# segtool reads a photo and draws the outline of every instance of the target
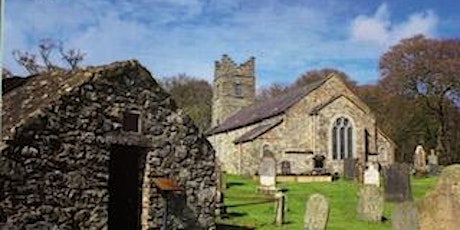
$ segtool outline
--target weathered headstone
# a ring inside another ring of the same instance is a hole
[[[264,157],[263,155],[260,165],[259,172],[259,178],[260,182],[259,191],[263,192],[270,191],[275,191],[276,189],[275,184],[276,186],[276,161],[272,153],[266,152],[268,153],[264,153]]]
[[[377,222],[381,221],[383,212],[384,205],[384,201],[382,193],[379,187],[372,185],[363,185],[360,189],[358,193],[357,216],[358,220],[366,221],[371,222]]]
[[[357,159],[355,158],[345,158],[344,161],[344,176],[346,179],[353,180],[356,178],[357,174],[356,167]]]
[[[392,230],[418,230],[420,229],[418,220],[418,216],[417,209],[413,201],[406,201],[406,202],[398,203],[395,206],[393,210],[391,220],[392,226]]]
[[[282,161],[281,164],[281,174],[284,175],[290,175],[291,173],[291,166],[289,161]]]
[[[418,211],[421,230],[429,230],[433,229],[440,230],[460,229],[460,164],[455,164],[444,168],[438,179],[435,189],[418,204]]]
[[[329,213],[329,206],[328,202],[324,196],[320,194],[314,194],[309,197],[306,205],[306,209],[304,219],[304,230],[324,230],[326,229]]]
[[[385,201],[394,202],[401,202],[405,201],[412,200],[412,196],[409,171],[409,168],[406,164],[396,163],[391,165],[385,170],[384,181],[384,193]]]
[[[414,157],[414,167],[416,175],[425,175],[426,173],[426,154],[424,149],[422,145],[418,145],[415,150]]]
[[[226,208],[224,202],[224,194],[227,187],[226,183],[225,172],[223,171],[223,167],[220,161],[216,160],[215,164],[216,180],[217,178],[216,185],[217,183],[216,192],[216,197],[215,195],[216,201],[216,207],[215,212],[217,216],[223,215],[226,214]]]
[[[380,174],[378,170],[375,166],[375,165],[371,163],[365,171],[364,174],[364,184],[369,185],[374,185],[378,187],[380,187]]]
[[[439,169],[438,158],[437,154],[436,154],[434,149],[431,149],[430,153],[427,158],[428,160],[427,170],[430,175],[434,175],[438,174]]]

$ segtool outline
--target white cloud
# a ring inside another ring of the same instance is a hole
[[[434,35],[438,20],[437,16],[433,11],[429,10],[422,12],[417,12],[410,15],[406,21],[398,22],[392,22],[390,18],[390,13],[386,4],[384,3],[379,6],[374,15],[370,16],[362,15],[358,15],[352,22],[350,28],[350,37],[352,41],[368,43],[378,45],[382,47],[386,47],[399,41],[399,40],[413,36],[417,34],[423,34],[429,36]]]

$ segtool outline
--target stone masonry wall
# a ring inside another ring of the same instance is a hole
[[[214,170],[214,150],[190,120],[182,111],[177,109],[170,97],[152,80],[149,73],[137,64],[126,64],[118,68],[92,72],[93,76],[102,75],[69,92],[18,128],[14,137],[0,155],[2,186],[0,190],[0,211],[10,229],[41,229],[54,226],[61,230],[70,229],[107,229],[109,193],[108,189],[110,153],[112,144],[144,146],[147,166],[140,169],[140,174],[144,175],[142,190],[143,197],[142,212],[142,229],[157,229],[161,226],[164,209],[161,195],[152,181],[153,177],[166,177],[176,180],[185,191],[169,199],[172,205],[183,209],[179,210],[170,209],[167,229],[215,229],[213,215],[215,205],[214,200],[216,176]],[[124,111],[135,109],[140,113],[141,133],[129,133],[122,131],[122,115]]]

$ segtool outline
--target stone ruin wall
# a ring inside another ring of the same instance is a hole
[[[176,108],[170,97],[156,84],[146,84],[138,75],[147,73],[138,67],[125,72],[109,73],[95,73],[109,75],[75,89],[47,108],[43,113],[17,129],[17,133],[9,148],[3,150],[0,156],[1,169],[0,211],[12,229],[56,227],[60,229],[107,229],[109,192],[108,190],[110,147],[116,140],[108,134],[122,134],[121,142],[130,142],[129,135],[124,135],[121,130],[121,114],[126,109],[132,109],[131,105],[135,105],[142,115],[141,121],[143,135],[154,144],[148,150],[146,159],[148,172],[143,175],[147,183],[143,187],[143,206],[142,229],[158,229],[161,225],[164,208],[158,189],[149,178],[160,176],[175,179],[186,192],[172,199],[172,209],[168,221],[168,229],[215,229],[213,217],[215,204],[214,200],[216,176],[214,169],[214,150],[186,115]],[[137,76],[125,77],[133,73]]]

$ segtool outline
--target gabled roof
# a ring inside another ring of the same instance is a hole
[[[310,115],[314,115],[318,114],[321,110],[336,100],[342,97],[346,98],[348,100],[355,105],[356,105],[357,108],[366,112],[366,110],[371,110],[364,104],[363,106],[351,98],[343,94],[339,94],[335,96],[334,96],[328,100],[312,108],[309,113]]]
[[[219,125],[208,130],[207,134],[211,135],[232,130],[256,123],[262,120],[273,117],[279,115],[283,113],[289,108],[299,101],[311,92],[320,86],[331,77],[328,77],[312,83],[281,96],[244,108],[235,114],[226,119],[223,123]]]
[[[147,72],[135,59],[129,61],[117,62],[107,65],[94,67],[90,67],[69,71],[60,70],[22,79],[14,79],[7,83],[9,88],[3,95],[2,122],[2,140],[11,139],[14,134],[14,130],[28,119],[42,112],[42,110],[58,99],[62,96],[70,92],[85,83],[101,77],[105,77],[109,75],[118,75],[130,71],[134,71],[138,72],[141,69]]]
[[[281,119],[274,121],[266,124],[262,124],[252,129],[245,133],[234,141],[235,144],[238,144],[254,140],[255,139],[268,131],[282,123],[283,120]]]

